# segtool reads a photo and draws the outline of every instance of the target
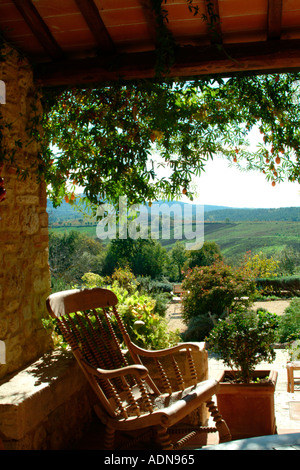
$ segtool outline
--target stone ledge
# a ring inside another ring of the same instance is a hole
[[[92,408],[89,400],[90,388],[83,374],[70,351],[55,350],[46,354],[37,361],[5,381],[0,382],[0,435],[6,449],[25,450],[53,449],[66,448],[69,442],[73,441],[80,437],[80,431],[90,422],[92,414]]]

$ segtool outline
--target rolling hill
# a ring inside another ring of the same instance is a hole
[[[204,205],[204,220],[212,222],[213,221],[219,222],[228,221],[236,222],[237,221],[296,221],[300,222],[300,207],[276,208],[265,209],[257,208],[252,209],[246,208],[232,208],[224,206],[214,205]],[[56,221],[73,220],[80,219],[84,216],[82,213],[77,211],[74,206],[69,204],[64,201],[62,203],[58,208],[54,208],[50,200],[47,200],[47,209],[49,216],[49,222],[51,226]],[[177,201],[165,202],[167,201],[158,201],[158,203],[154,203],[153,206],[157,204],[159,205],[163,204],[169,206],[176,206],[179,211],[188,206],[198,207],[194,205]]]
[[[235,265],[248,250],[254,253],[262,251],[267,255],[275,255],[287,248],[291,248],[300,253],[300,208],[295,207],[275,209],[235,209],[222,206],[204,206],[204,241],[216,241],[227,261]],[[96,238],[96,221],[92,219],[86,219],[70,205],[64,202],[61,207],[54,209],[52,205],[48,205],[49,219],[49,228],[55,232],[63,232],[67,230],[77,230],[91,237]],[[171,227],[170,238],[160,239],[160,243],[169,250],[176,241],[174,237],[174,231]],[[180,212],[184,203],[176,203],[176,207]]]

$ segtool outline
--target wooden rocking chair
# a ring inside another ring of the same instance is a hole
[[[115,449],[115,431],[126,433],[131,432],[139,437],[149,431],[153,431],[158,448],[168,450],[181,448],[198,432],[219,432],[219,442],[231,440],[230,432],[211,399],[218,389],[218,381],[206,380],[198,383],[196,370],[193,360],[192,352],[199,347],[194,344],[180,344],[169,349],[152,351],[145,350],[132,343],[116,307],[118,300],[112,291],[100,288],[64,291],[50,295],[47,300],[47,307],[50,315],[56,319],[61,332],[71,348],[75,357],[99,400],[99,405],[94,408],[105,427],[105,449]],[[178,425],[183,419],[204,403],[216,424],[212,427],[184,425],[184,430]],[[173,354],[185,350],[193,385],[186,388],[183,376]],[[160,375],[164,390],[159,389],[142,362],[142,358],[152,358]],[[173,391],[166,372],[162,365],[162,359],[169,356],[178,382],[177,390]],[[172,442],[171,436],[174,428],[178,442]]]

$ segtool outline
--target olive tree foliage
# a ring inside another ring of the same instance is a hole
[[[116,205],[119,197],[126,195],[131,204],[149,202],[159,199],[175,199],[183,193],[193,201],[193,180],[205,170],[205,163],[216,156],[222,156],[243,170],[256,169],[263,172],[272,185],[284,180],[300,182],[300,136],[299,73],[253,76],[238,75],[230,78],[210,77],[188,80],[159,79],[134,82],[118,82],[87,88],[66,89],[47,92],[44,97],[43,148],[41,155],[40,169],[45,177],[50,197],[55,205],[59,205],[64,197],[73,203],[75,186],[81,187],[86,200],[96,205],[106,200]],[[260,130],[261,138],[254,149],[249,147],[249,134],[254,127]]]

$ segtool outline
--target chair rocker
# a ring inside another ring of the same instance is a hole
[[[231,440],[230,432],[211,398],[216,394],[219,384],[214,380],[205,380],[199,383],[192,353],[199,348],[195,344],[183,343],[168,349],[152,351],[143,349],[132,343],[117,309],[117,298],[113,292],[107,289],[95,288],[94,289],[70,290],[52,294],[47,299],[47,307],[51,316],[56,319],[60,331],[71,348],[76,359],[96,395],[99,404],[95,406],[96,413],[105,427],[105,449],[115,449],[115,432],[133,433],[132,445],[136,445],[135,438],[151,432],[153,437],[151,443],[155,442],[156,448],[167,450],[179,449],[186,445],[189,439],[195,437],[197,433],[219,432],[219,443]],[[181,424],[185,417],[205,403],[214,423],[212,427]],[[179,351],[185,351],[192,384],[187,387],[174,355]],[[155,367],[161,376],[160,389],[142,362],[143,358],[154,361]],[[177,383],[176,389],[172,390],[170,381],[162,363],[167,356],[173,368]]]

